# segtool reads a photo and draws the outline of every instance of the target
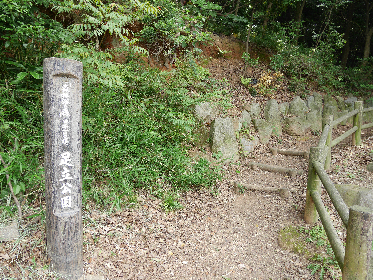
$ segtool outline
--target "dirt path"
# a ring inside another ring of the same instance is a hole
[[[207,192],[185,194],[181,200],[185,207],[183,210],[167,214],[160,210],[157,201],[145,201],[143,206],[133,211],[124,212],[110,217],[93,215],[95,223],[107,226],[87,225],[85,233],[100,237],[96,244],[87,245],[85,254],[88,263],[86,267],[87,272],[105,275],[110,279],[301,279],[311,279],[310,273],[305,266],[305,260],[301,257],[282,249],[278,245],[278,231],[286,225],[303,224],[299,213],[292,204],[275,195],[269,195],[258,192],[251,192],[241,195],[235,195],[227,187],[221,187],[219,196],[215,197]],[[120,222],[125,221],[131,226],[127,227]]]
[[[308,227],[303,220],[308,160],[301,157],[291,157],[280,155],[272,156],[267,146],[260,146],[254,153],[251,160],[302,169],[306,172],[302,175],[291,177],[265,171],[249,169],[245,164],[246,160],[225,166],[226,177],[218,186],[218,194],[213,194],[210,189],[182,194],[179,200],[185,208],[175,212],[165,213],[160,206],[161,201],[150,197],[142,197],[139,207],[117,213],[111,216],[95,211],[85,214],[85,257],[86,263],[85,268],[88,273],[105,275],[109,279],[317,279],[306,266],[311,262],[305,258],[280,247],[278,241],[279,231],[288,225]],[[274,188],[283,187],[293,190],[290,196],[280,196],[277,192],[245,191],[242,195],[233,187],[233,182],[259,187]],[[304,141],[288,138],[283,140],[282,144],[277,144],[278,148],[292,147],[297,150],[302,150],[315,143],[318,138],[308,135]],[[363,147],[356,148],[362,157],[373,147],[373,137],[366,137]],[[359,179],[362,184],[372,183],[372,179],[367,173]],[[341,223],[334,213],[331,205],[327,204],[338,228]],[[271,146],[276,144],[272,139]],[[343,149],[348,152],[348,146]]]

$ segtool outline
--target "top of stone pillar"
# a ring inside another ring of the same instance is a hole
[[[53,76],[57,76],[71,78],[75,78],[79,80],[81,80],[83,76],[83,70],[82,72],[83,64],[80,62],[75,60],[63,58],[59,58],[51,57],[52,58],[48,58],[44,59],[43,64],[44,77],[46,77],[50,78]],[[46,80],[48,79],[43,79]]]

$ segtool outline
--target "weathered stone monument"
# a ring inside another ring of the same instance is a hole
[[[219,155],[223,159],[227,162],[232,161],[237,161],[239,157],[238,154],[238,145],[234,130],[233,123],[231,118],[227,117],[228,118],[217,118],[213,121],[212,125],[211,134],[211,147],[212,153]]]
[[[83,273],[82,242],[82,170],[81,166],[82,156],[82,75],[83,67],[81,62],[59,58],[46,58],[44,62],[44,121],[46,200],[46,220],[47,252],[51,261],[51,269],[67,279],[78,279],[82,277]]]

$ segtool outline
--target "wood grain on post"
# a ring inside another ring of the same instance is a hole
[[[333,119],[334,119],[333,115],[331,115],[326,118],[326,124],[330,126],[329,132],[327,137],[326,142],[327,151],[325,163],[324,168],[325,166],[325,170],[329,170],[330,169],[331,157],[331,149],[332,135],[333,125],[332,127]]]
[[[371,209],[356,205],[350,208],[349,220],[347,230],[346,247],[343,272],[342,273],[342,280],[373,280],[373,261],[372,257],[373,235],[373,213]]]
[[[51,269],[61,275],[66,279],[78,279],[82,277],[83,273],[82,242],[82,170],[81,166],[82,160],[82,81],[83,67],[81,62],[68,59],[56,58],[46,58],[44,62],[44,121],[46,200],[46,222],[47,250],[50,260]]]
[[[318,215],[315,204],[311,196],[311,192],[314,191],[321,192],[321,182],[319,178],[313,165],[313,162],[318,161],[316,162],[324,163],[325,159],[325,147],[310,147],[310,155],[308,173],[307,189],[306,196],[306,201],[304,217],[306,223],[311,224],[316,223],[318,219]]]
[[[357,146],[362,144],[361,135],[362,123],[363,101],[356,101],[354,104],[354,109],[359,111],[353,118],[353,126],[355,126],[357,127],[357,131],[353,133],[352,138],[352,144]]]

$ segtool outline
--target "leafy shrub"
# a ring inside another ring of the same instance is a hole
[[[116,87],[121,87],[125,86],[125,82],[123,79],[123,73],[126,66],[118,63],[112,62],[114,58],[113,54],[108,51],[96,51],[92,44],[84,45],[77,43],[73,45],[64,44],[61,47],[62,52],[55,55],[58,57],[68,58],[83,62],[84,72],[83,70],[84,78],[84,83],[91,85],[102,85],[107,86],[111,88]]]
[[[283,72],[289,78],[294,91],[301,90],[305,90],[310,84],[317,88],[327,91],[333,89],[340,89],[345,87],[343,80],[344,75],[341,67],[336,65],[335,54],[336,49],[340,48],[343,44],[340,34],[335,33],[331,33],[329,41],[320,41],[316,48],[305,48],[299,45],[293,44],[294,32],[286,32],[286,28],[282,33],[283,34],[282,38],[279,42],[277,54],[271,57],[271,65],[274,70]]]
[[[244,59],[245,64],[251,67],[253,67],[259,64],[259,58],[251,58],[250,54],[245,52],[244,52],[242,56],[243,61]]]
[[[336,270],[340,270],[332,248],[330,244],[327,236],[323,226],[316,225],[310,229],[306,229],[305,232],[309,235],[306,241],[312,243],[318,247],[322,248],[326,252],[318,254],[318,253],[314,255],[311,259],[313,261],[308,267],[311,271],[312,276],[319,271],[319,279],[323,279],[329,273],[333,279],[337,279],[334,277]]]
[[[159,60],[164,57],[174,62],[176,55],[186,49],[192,50],[196,47],[198,43],[204,42],[210,39],[209,33],[203,30],[204,25],[206,21],[206,16],[214,16],[214,10],[218,10],[220,6],[203,0],[196,0],[182,9],[173,1],[167,0],[154,0],[153,5],[158,7],[159,11],[156,17],[152,16],[146,17],[143,21],[144,25],[143,29],[139,32],[140,39],[147,45],[153,55]]]
[[[83,93],[83,200],[92,198],[98,202],[118,208],[123,203],[130,205],[136,202],[136,188],[144,188],[155,194],[159,189],[186,189],[194,187],[211,187],[219,177],[219,170],[211,168],[208,162],[204,160],[194,161],[189,158],[187,151],[191,144],[191,133],[196,123],[189,107],[197,102],[208,100],[224,100],[224,91],[217,82],[207,80],[209,72],[196,63],[198,50],[187,52],[184,57],[177,60],[179,68],[169,72],[143,68],[134,51],[126,48],[126,64],[115,63],[115,55],[124,49],[99,51],[95,40],[107,32],[117,34],[121,21],[116,22],[116,16],[125,20],[125,13],[120,6],[111,6],[100,1],[83,0],[77,4],[71,1],[61,2],[60,11],[75,11],[75,23],[66,31],[62,30],[60,25],[56,23],[57,29],[63,34],[71,34],[71,39],[81,41],[68,45],[68,40],[54,41],[52,45],[60,48],[56,56],[75,59],[82,62],[84,67]],[[20,82],[17,89],[9,84],[0,88],[1,115],[0,132],[0,152],[9,167],[0,169],[0,202],[10,212],[16,210],[12,206],[6,177],[8,173],[18,197],[23,196],[34,199],[36,195],[42,196],[43,186],[43,143],[42,92],[35,90],[24,90],[26,84]],[[23,67],[18,57],[8,64],[21,69],[25,73],[18,77],[20,81],[27,75],[35,79],[32,84],[39,90],[41,86],[40,76],[41,68],[36,69]],[[131,15],[131,19],[138,18],[146,12],[147,6],[133,0],[131,8],[140,6],[140,16]],[[30,61],[41,63],[40,59],[48,54],[45,52],[33,58],[31,53],[25,54]],[[198,41],[199,35],[192,27],[193,22],[189,22],[191,37]],[[105,20],[112,21],[112,25],[105,25]],[[194,19],[187,14],[188,21]],[[107,15],[111,11],[116,15]],[[56,50],[51,47],[48,51]]]
[[[0,207],[11,215],[15,210],[14,204],[10,204],[11,193],[7,181],[6,175],[9,175],[11,184],[16,195],[27,194],[30,199],[34,199],[39,195],[43,185],[43,173],[42,160],[44,149],[43,143],[42,102],[40,92],[30,91],[16,91],[10,90],[0,87],[0,154],[8,167],[6,168],[0,161]]]
[[[244,39],[245,36],[246,38],[246,32],[247,26],[249,22],[247,18],[243,16],[231,14],[227,14],[229,15],[218,15],[207,23],[210,30],[214,31],[215,33],[227,35],[228,36],[232,34],[237,34],[240,39]]]
[[[186,144],[190,141],[190,132],[195,124],[194,118],[185,107],[179,105],[181,97],[175,98],[173,89],[164,91],[164,96],[159,95],[161,86],[165,81],[160,72],[141,70],[136,73],[141,78],[131,87],[124,90],[106,88],[88,87],[84,93],[84,101],[87,105],[83,109],[83,120],[84,178],[91,178],[85,182],[85,190],[92,193],[98,190],[102,184],[110,186],[110,198],[119,197],[123,194],[123,185],[127,185],[127,191],[136,188],[145,188],[153,192],[166,187],[186,189],[195,186],[212,186],[218,177],[217,173],[211,169],[208,163],[202,160],[195,163],[188,157]],[[129,98],[127,89],[131,91],[131,98]]]
[[[51,0],[28,1],[22,0],[0,1],[0,9],[2,13],[0,17],[0,79],[12,80],[16,83],[24,82],[28,87],[34,83],[40,85],[39,79],[42,73],[41,68],[43,59],[53,55],[59,47],[60,43],[67,39],[67,36],[63,29],[62,25],[39,11],[37,4],[41,6],[47,6],[55,2]]]
[[[143,2],[132,0],[128,1],[124,4],[116,3],[107,3],[101,0],[83,0],[78,2],[71,0],[65,0],[60,3],[60,5],[55,8],[59,13],[68,13],[73,16],[74,22],[69,28],[71,36],[70,43],[78,39],[82,42],[94,42],[96,50],[102,49],[104,44],[103,40],[104,40],[106,34],[117,36],[126,47],[131,46],[137,50],[135,51],[143,51],[142,49],[132,45],[137,41],[134,37],[128,26],[146,16],[152,16],[157,14],[157,9],[148,2]]]
[[[345,75],[343,76],[343,80],[347,87],[355,94],[359,93],[360,94],[367,96],[371,95],[373,91],[372,78],[373,70],[372,72],[373,66],[373,58],[371,58],[366,60],[366,64],[358,67],[350,68],[345,70]]]

